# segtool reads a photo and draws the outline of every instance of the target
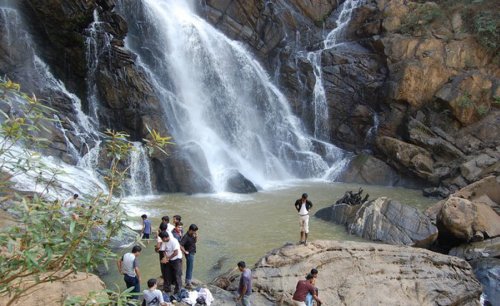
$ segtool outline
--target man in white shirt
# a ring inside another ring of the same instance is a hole
[[[140,283],[141,279],[138,264],[137,257],[141,254],[142,248],[137,245],[132,248],[131,252],[123,255],[121,259],[117,262],[118,268],[119,273],[124,275],[124,280],[126,284],[127,288],[134,287],[132,293],[140,293]],[[133,296],[132,299],[137,299],[137,296]]]
[[[164,281],[164,291],[168,293],[171,292],[171,286],[175,284],[174,294],[179,292],[181,288],[182,282],[182,252],[179,243],[177,239],[171,237],[167,231],[163,231],[158,235],[162,242],[159,247],[161,270]]]
[[[307,200],[308,196],[307,193],[303,193],[301,198],[295,201],[295,207],[298,212],[299,216],[299,222],[301,231],[300,234],[300,239],[299,243],[302,244],[307,245],[307,241],[309,230],[309,211],[312,207],[313,205],[311,201]]]

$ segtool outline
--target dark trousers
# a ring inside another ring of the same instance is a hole
[[[129,288],[134,287],[134,289],[130,292],[135,293],[139,293],[140,291],[140,284],[137,276],[133,277],[130,276],[126,274],[124,276],[124,280],[126,284],[127,288]],[[138,295],[135,295],[131,297],[134,299],[138,299]]]
[[[164,280],[164,292],[171,292],[171,285],[175,285],[174,293],[178,293],[180,291],[182,283],[182,259],[177,259],[161,265],[162,276]]]

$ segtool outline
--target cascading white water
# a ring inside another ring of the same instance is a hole
[[[133,196],[145,195],[149,195],[153,193],[153,190],[150,178],[151,177],[149,160],[145,150],[143,146],[140,142],[133,142],[134,148],[131,153],[129,158],[130,170],[130,179],[126,181],[127,193]]]
[[[170,130],[178,144],[195,144],[202,150],[206,158],[216,191],[224,191],[227,174],[235,169],[260,186],[266,186],[270,181],[297,178],[320,177],[328,171],[331,165],[313,150],[314,141],[302,131],[298,120],[290,111],[288,101],[270,81],[269,77],[260,65],[240,43],[230,40],[201,18],[193,13],[185,1],[163,0],[143,0],[145,20],[140,20],[140,28],[154,28],[154,35],[135,44],[139,46],[135,51],[144,57],[144,67],[150,74],[153,84],[161,95]],[[323,144],[336,153],[336,160],[341,159],[342,151],[330,144]],[[146,57],[154,58],[153,64],[147,62]],[[131,14],[129,23],[137,22]],[[126,16],[127,8],[121,8]]]
[[[315,75],[314,97],[313,101],[314,109],[314,134],[317,138],[328,141],[329,137],[328,106],[323,81],[321,59],[323,51],[326,50],[331,49],[341,44],[345,34],[345,31],[351,19],[353,11],[364,3],[364,0],[346,0],[342,5],[337,22],[336,28],[329,33],[324,41],[324,46],[322,49],[310,52],[307,53],[307,58],[313,67],[314,77]]]
[[[97,126],[99,126],[99,119],[98,115],[99,103],[97,91],[96,79],[95,77],[99,63],[99,60],[103,52],[110,52],[111,48],[111,36],[102,28],[103,24],[99,19],[99,15],[97,9],[93,13],[94,20],[86,30],[87,34],[86,44],[86,52],[87,74],[86,81],[90,116]]]
[[[64,97],[70,101],[75,120],[69,120],[69,125],[72,129],[71,133],[83,144],[99,146],[97,131],[86,115],[82,112],[80,100],[73,94],[68,92],[63,83],[54,77],[47,66],[36,54],[36,50],[14,5],[6,7],[0,7],[0,19],[2,27],[8,34],[0,40],[9,52],[16,49],[17,44],[22,43],[24,50],[19,50],[23,57],[11,56],[15,69],[16,76],[21,80],[13,80],[21,83],[25,80],[29,80],[38,87],[41,92]],[[0,159],[2,170],[16,175],[11,180],[16,183],[16,189],[21,190],[43,192],[45,187],[43,183],[53,179],[53,174],[57,172],[57,183],[50,191],[49,198],[64,197],[75,192],[86,193],[106,192],[107,188],[97,175],[94,167],[76,167],[65,163],[54,157],[42,155],[27,148],[22,148],[15,145],[8,154],[3,154]],[[81,148],[77,148],[69,139],[68,133],[59,116],[54,115],[55,121],[54,126],[60,130],[64,138],[68,152],[82,166]],[[15,168],[8,166],[29,159],[33,165],[38,165],[42,167],[34,167],[29,171],[22,173],[15,172]],[[23,99],[19,99],[14,102],[18,104],[24,103]],[[87,147],[87,151],[93,152],[95,148]],[[15,61],[23,60],[20,64]],[[50,102],[50,95],[46,99]]]
[[[315,84],[313,92],[314,96],[313,106],[314,110],[314,128],[313,133],[316,138],[324,140],[329,140],[328,104],[327,103],[325,90],[323,84],[322,76],[321,55],[321,51],[316,51],[314,52],[308,52],[307,58],[313,66],[313,71],[315,78]]]

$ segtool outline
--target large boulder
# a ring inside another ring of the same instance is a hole
[[[385,197],[381,197],[373,201],[368,202],[361,205],[354,205],[338,204],[320,210],[314,215],[320,218],[340,224],[345,225],[348,232],[373,241],[380,241],[391,244],[402,245],[409,245],[421,247],[428,247],[436,240],[438,233],[437,228],[432,224],[430,219],[414,207],[407,206]]]
[[[232,170],[228,175],[226,179],[226,190],[231,192],[238,193],[252,193],[257,192],[257,188],[256,187],[252,182],[239,172],[236,170]]]
[[[94,274],[79,272],[77,272],[66,277],[62,280],[44,283],[30,289],[28,289],[27,294],[22,297],[15,303],[10,305],[16,306],[31,305],[35,306],[56,305],[63,305],[66,299],[70,297],[74,297],[78,296],[85,297],[91,292],[104,290],[105,286],[102,280]],[[0,305],[6,305],[9,300],[6,296],[0,296]],[[31,281],[25,280],[25,286],[29,285]],[[55,276],[64,274],[66,272],[61,272]]]
[[[463,198],[470,200],[478,200],[485,199],[484,196],[488,197],[491,201],[497,203],[495,204],[500,204],[500,176],[488,176],[479,181],[473,183],[461,189],[455,193],[455,196]]]
[[[259,260],[252,270],[254,290],[254,298],[264,296],[278,305],[291,305],[291,298],[298,280],[303,279],[312,268],[317,268],[319,272],[316,285],[319,289],[321,299],[328,305],[397,305],[403,303],[408,305],[479,305],[481,286],[474,276],[471,268],[467,262],[455,257],[434,253],[427,250],[408,247],[369,243],[326,241],[314,241],[305,246],[288,244],[269,253]],[[238,278],[235,278],[227,288],[234,291],[237,287]]]
[[[382,136],[377,138],[376,142],[377,148],[389,158],[392,164],[399,169],[403,168],[409,170],[419,177],[430,180],[434,180],[434,162],[430,153],[430,152],[423,148],[397,139],[385,136]]]
[[[199,145],[195,143],[180,144],[175,146],[173,152],[166,158],[160,157],[152,159],[152,168],[157,180],[156,184],[159,191],[168,192],[170,191],[185,192],[189,194],[198,193],[207,193],[213,191],[212,178],[205,155]]]
[[[480,241],[486,238],[492,238],[500,236],[500,217],[489,205],[479,202],[472,202],[466,199],[460,198],[455,196],[451,196],[444,202],[437,216],[437,224],[440,234],[440,241],[451,239],[459,242]]]

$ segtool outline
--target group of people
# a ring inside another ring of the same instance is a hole
[[[157,230],[155,250],[159,255],[160,268],[163,280],[163,292],[157,289],[157,279],[148,279],[148,289],[143,292],[144,300],[143,305],[150,306],[166,306],[173,286],[174,294],[178,294],[182,287],[182,261],[185,256],[186,262],[185,287],[189,289],[192,287],[192,281],[194,261],[198,239],[198,228],[195,223],[190,225],[187,233],[184,233],[181,216],[175,215],[171,225],[169,216],[164,216]],[[137,258],[143,249],[136,244],[129,253],[124,254],[118,262],[118,270],[123,275],[127,288],[134,287],[132,292],[139,293],[141,278]],[[318,306],[322,304],[318,296],[318,290],[315,285],[318,272],[315,268],[303,280],[299,280],[292,298],[293,304],[297,306],[312,306],[315,299]],[[241,273],[240,280],[235,299],[236,305],[251,306],[252,280],[251,271],[243,260],[236,265]],[[312,202],[308,200],[308,196],[305,192],[295,203],[295,207],[299,215],[300,235],[299,244],[307,245],[309,230],[309,212],[313,206]],[[141,234],[143,239],[151,240],[153,233],[152,225],[146,214],[141,216],[143,223]]]
[[[153,278],[148,280],[148,290],[144,290],[143,294],[144,300],[143,305],[150,306],[160,306],[167,305],[174,286],[173,295],[179,294],[182,287],[182,261],[185,256],[186,262],[185,285],[188,289],[192,287],[192,280],[197,240],[198,242],[198,228],[196,224],[191,224],[186,234],[184,233],[183,224],[179,215],[174,215],[173,220],[174,224],[171,224],[169,216],[163,216],[160,224],[156,233],[156,239],[155,250],[159,255],[159,260],[160,268],[163,280],[163,292],[157,289],[157,280]],[[131,252],[124,254],[118,262],[118,269],[119,273],[124,275],[124,280],[126,284],[127,288],[135,288],[131,291],[137,295],[133,296],[137,299],[140,288],[141,277],[137,259],[141,253],[142,249],[138,244],[132,248]],[[145,214],[141,216],[143,225],[141,231],[142,238],[148,240],[152,239],[153,229],[151,222]]]

